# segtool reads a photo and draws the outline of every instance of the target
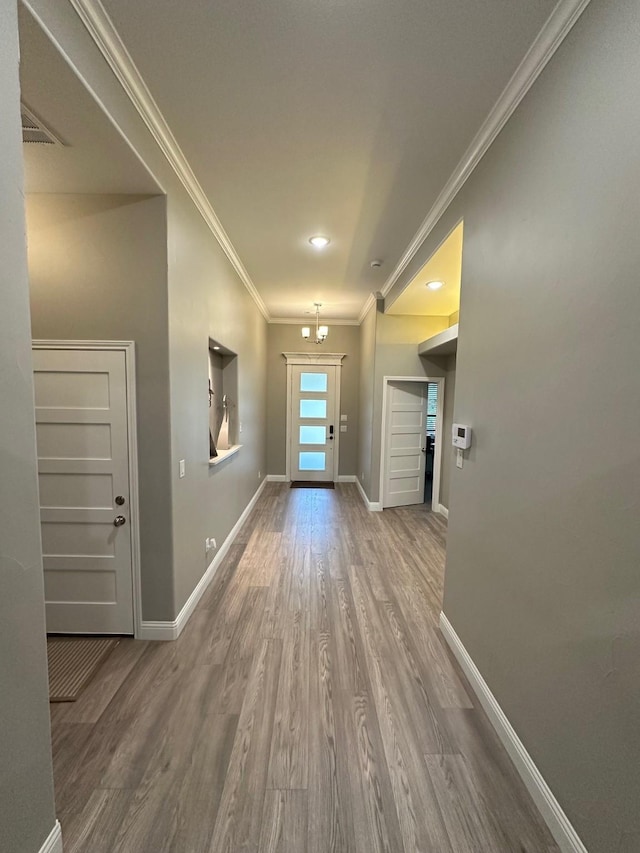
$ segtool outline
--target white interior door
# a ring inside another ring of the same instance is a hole
[[[419,382],[395,382],[389,384],[387,392],[385,466],[383,507],[405,506],[424,502],[426,455],[426,434],[427,384]]]
[[[291,390],[290,447],[290,475],[292,481],[334,481],[334,456],[337,440],[336,407],[336,374],[338,367],[331,365],[293,365],[291,376],[292,386]]]
[[[129,455],[127,421],[127,395],[125,355],[122,351],[37,348],[34,352],[35,405],[47,631],[63,633],[132,634],[134,630],[129,480]]]

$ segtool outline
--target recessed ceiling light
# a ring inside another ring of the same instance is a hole
[[[443,287],[444,286],[444,282],[439,280],[434,280],[436,281],[431,281],[427,283],[427,287],[432,290],[437,290]]]
[[[313,236],[309,239],[310,244],[315,247],[313,248],[321,249],[325,248],[330,242],[330,240],[327,236],[317,235]]]
[[[213,349],[217,351],[218,350],[220,350],[220,346],[214,346]]]

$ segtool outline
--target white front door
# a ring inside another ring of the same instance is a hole
[[[292,481],[334,481],[334,456],[337,439],[337,424],[335,419],[336,377],[338,367],[331,365],[322,366],[308,365],[293,365],[291,373],[292,386],[291,390],[290,447],[290,476]]]
[[[426,453],[427,384],[419,382],[394,382],[389,384],[387,392],[385,470],[383,507],[405,506],[424,502]]]
[[[47,631],[61,633],[132,634],[134,630],[127,413],[127,385],[124,351],[38,348],[33,351],[36,425]]]

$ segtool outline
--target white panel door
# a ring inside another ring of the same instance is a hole
[[[121,351],[35,348],[33,352],[36,424],[47,631],[61,633],[132,634],[134,630],[129,481],[129,461],[125,354]]]
[[[424,502],[426,455],[426,436],[427,384],[415,382],[398,382],[389,384],[387,402],[385,472],[383,507],[405,506]]]
[[[335,401],[336,366],[294,365],[292,369],[290,454],[291,464],[290,476],[292,481],[334,481],[334,450],[336,442]]]

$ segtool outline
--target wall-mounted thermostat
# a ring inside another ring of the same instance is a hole
[[[461,424],[453,424],[452,431],[452,442],[454,447],[464,450],[469,448],[471,445],[471,435],[472,431],[470,426]]]

